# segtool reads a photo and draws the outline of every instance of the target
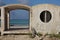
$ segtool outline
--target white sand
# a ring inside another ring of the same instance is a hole
[[[28,28],[28,26],[20,26],[16,25],[14,26],[10,26],[10,28]]]

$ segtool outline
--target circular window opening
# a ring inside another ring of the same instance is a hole
[[[40,20],[45,23],[49,22],[51,20],[52,16],[50,12],[46,10],[44,12],[43,10],[40,14]]]

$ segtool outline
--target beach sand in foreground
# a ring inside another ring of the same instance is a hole
[[[38,37],[32,38],[31,39],[29,35],[6,35],[4,36],[0,36],[0,40],[40,40],[40,38]],[[60,40],[60,39],[56,38],[52,37],[54,38],[50,38],[46,37],[42,40]]]

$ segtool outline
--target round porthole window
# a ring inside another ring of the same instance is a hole
[[[46,10],[44,12],[43,10],[40,14],[40,20],[45,23],[49,22],[51,20],[52,16],[50,12]]]

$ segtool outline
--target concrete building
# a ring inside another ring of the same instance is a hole
[[[60,6],[58,6],[50,4],[41,4],[30,7],[30,6],[18,4],[10,4],[12,5],[8,5],[0,7],[1,13],[1,29],[0,27],[1,35],[2,35],[6,33],[6,34],[11,33],[29,33],[33,32],[32,28],[34,28],[37,33],[41,33],[44,34],[48,33],[49,34],[54,34],[52,33],[56,34],[60,32]],[[22,9],[26,10],[30,12],[30,18],[29,29],[27,30],[21,30],[17,31],[19,30],[15,31],[5,31],[9,29],[9,19],[10,15],[9,17],[9,11],[17,9]]]
[[[40,5],[32,6],[32,24],[31,22],[32,26],[33,28],[34,26],[34,29],[38,32],[42,33],[43,34],[45,33],[52,34],[50,33],[55,34],[59,32],[60,32],[60,6],[53,5],[51,4],[42,4]]]

